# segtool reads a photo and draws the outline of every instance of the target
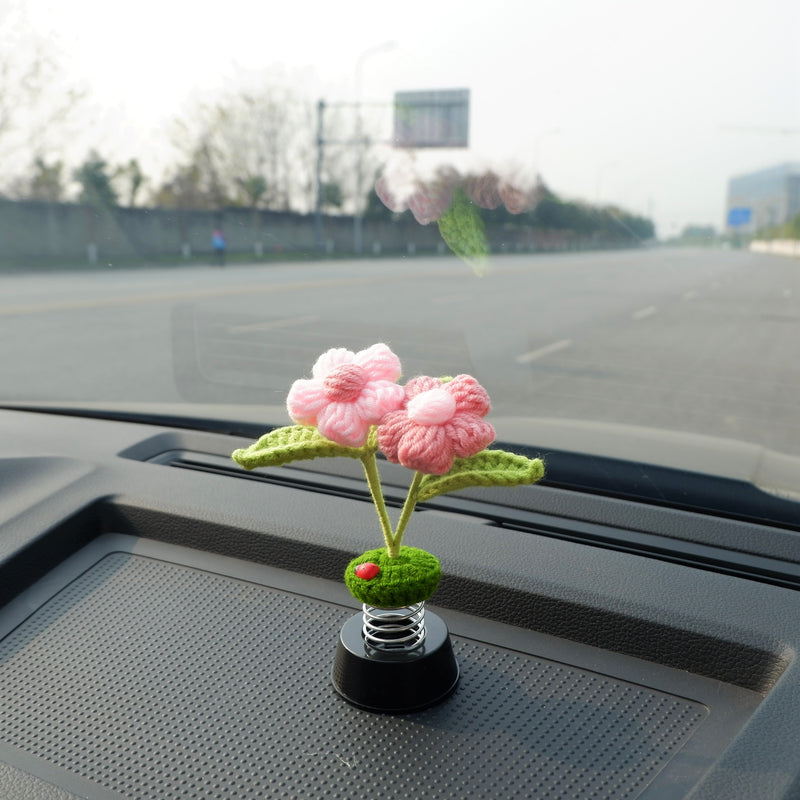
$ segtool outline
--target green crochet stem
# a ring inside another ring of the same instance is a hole
[[[511,486],[534,483],[544,476],[544,463],[539,459],[532,459],[505,451],[487,449],[469,458],[455,459],[452,467],[444,476],[415,473],[396,527],[393,531],[382,490],[376,459],[377,443],[376,428],[371,430],[367,443],[362,447],[355,448],[338,445],[326,439],[313,427],[295,425],[270,431],[248,447],[234,452],[231,457],[245,469],[283,465],[293,461],[323,457],[342,456],[359,459],[362,463],[370,491],[378,516],[388,557],[396,559],[401,551],[403,535],[417,503],[424,502],[442,494],[476,486]]]
[[[364,454],[361,459],[372,498],[379,519],[384,540],[387,550],[391,557],[394,549],[394,540],[391,523],[386,506],[374,451],[370,451]]]
[[[403,535],[418,500],[419,494],[419,487],[424,477],[423,473],[416,472],[411,484],[400,516],[396,528],[391,547],[387,547],[388,553],[390,557],[395,558],[399,554]]]
[[[366,475],[367,481],[380,523],[387,552],[389,558],[395,558],[399,555],[404,533],[418,500],[419,488],[424,475],[416,471],[410,487],[394,533],[388,513],[382,491],[375,453],[371,452],[365,454],[361,459]]]

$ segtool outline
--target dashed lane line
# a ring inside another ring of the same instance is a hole
[[[643,308],[636,311],[631,315],[633,320],[641,320],[652,316],[658,312],[658,308],[652,305]]]
[[[309,315],[286,319],[270,320],[244,325],[239,325],[228,328],[228,333],[234,335],[245,333],[263,331],[309,324],[317,321],[318,317]]]
[[[378,278],[359,278],[326,279],[243,286],[219,287],[204,289],[191,289],[132,295],[123,295],[59,301],[51,301],[13,306],[0,306],[0,316],[7,316],[113,307],[131,306],[163,302],[182,301],[198,299],[211,299],[241,295],[269,294],[308,288],[320,288],[363,285],[378,282]]]
[[[571,339],[562,339],[534,350],[518,355],[515,360],[517,364],[526,364],[535,361],[544,357],[568,348],[572,345]]]
[[[375,284],[398,283],[419,280],[415,273],[382,275],[352,276],[337,278],[311,278],[303,280],[273,283],[211,287],[126,295],[101,296],[94,298],[78,298],[67,300],[50,300],[41,302],[16,305],[0,305],[0,317],[64,311],[77,311],[100,308],[132,306],[154,303],[232,297],[241,295],[272,294],[300,290],[366,286]],[[426,274],[426,278],[461,278],[461,274],[452,270],[433,270]]]

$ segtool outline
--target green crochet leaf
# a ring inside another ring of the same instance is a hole
[[[370,438],[364,447],[356,448],[339,445],[323,437],[315,427],[296,425],[276,429],[264,435],[247,448],[235,450],[232,454],[231,458],[246,469],[251,470],[258,467],[279,466],[298,460],[305,460],[326,457],[343,456],[361,459],[370,449],[374,450],[377,445],[374,431],[370,431]]]
[[[418,500],[422,502],[442,494],[476,486],[510,486],[535,483],[544,476],[544,465],[541,459],[530,459],[520,455],[500,450],[485,450],[467,459],[455,459],[454,464],[450,471],[443,475],[426,475],[420,483]]]
[[[468,263],[480,274],[485,270],[485,264],[489,249],[484,225],[477,208],[461,189],[457,187],[451,206],[438,221],[438,228],[443,239],[452,252]]]

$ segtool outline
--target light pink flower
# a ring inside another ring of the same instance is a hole
[[[341,445],[359,447],[366,443],[370,427],[376,424],[388,413],[401,407],[404,399],[404,388],[396,384],[401,372],[400,359],[384,344],[376,344],[357,353],[341,348],[334,348],[321,355],[313,367],[311,379],[301,379],[294,382],[287,397],[287,409],[291,418],[299,424],[315,426],[324,437]]]
[[[375,185],[375,190],[378,197],[389,210],[395,213],[401,213],[408,209],[408,205],[406,199],[398,192],[393,189],[388,177],[384,174],[377,179]]]
[[[494,428],[482,418],[491,409],[488,392],[470,375],[459,375],[443,385],[438,378],[423,376],[410,380],[405,388],[406,403],[404,408],[388,413],[378,427],[378,441],[380,449],[390,461],[423,473],[440,475],[450,471],[455,457],[464,458],[477,454],[495,439]]]

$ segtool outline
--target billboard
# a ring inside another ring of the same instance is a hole
[[[444,148],[468,146],[469,123],[469,89],[409,91],[395,93],[394,112],[394,129],[393,142],[395,146],[421,148],[429,147]]]

